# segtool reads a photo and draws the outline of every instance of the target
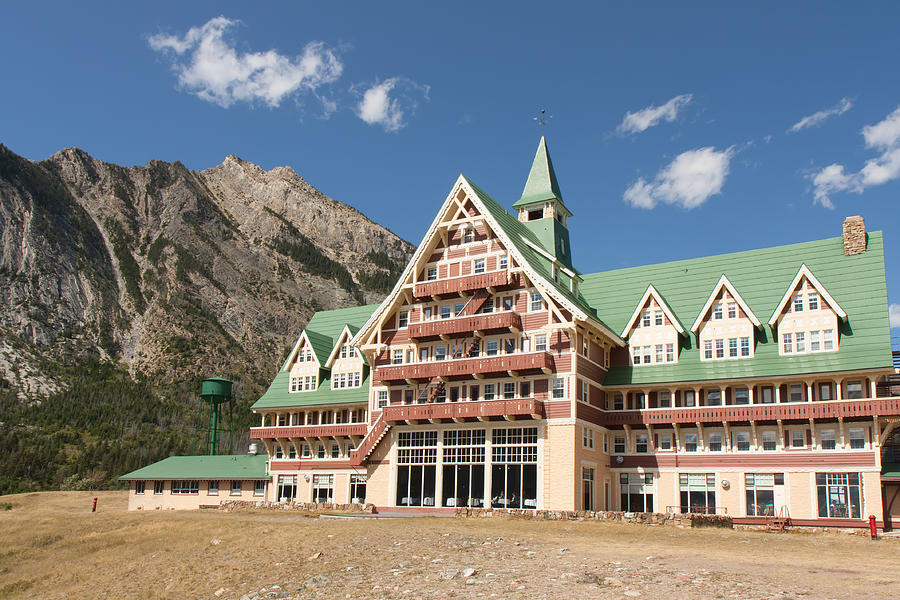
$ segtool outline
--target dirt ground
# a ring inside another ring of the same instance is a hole
[[[262,600],[266,598],[571,598],[895,598],[900,597],[900,538],[870,541],[865,537],[832,533],[775,533],[583,522],[538,522],[491,519],[418,518],[414,519],[329,519],[294,513],[258,512],[127,512],[125,492],[100,492],[98,513],[90,513],[91,493],[45,493],[0,497],[0,598],[147,598]]]

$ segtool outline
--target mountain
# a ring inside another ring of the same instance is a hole
[[[124,167],[96,160],[78,148],[64,150],[39,163],[27,160],[0,146],[0,330],[0,391],[5,393],[0,418],[0,454],[4,447],[3,434],[49,418],[35,410],[79,411],[79,396],[105,389],[114,416],[116,388],[125,396],[147,396],[194,407],[197,379],[214,374],[234,378],[245,408],[262,390],[313,311],[380,301],[410,256],[414,247],[352,208],[319,192],[288,166],[266,170],[230,155],[217,167],[193,172],[179,163],[152,161],[144,166]],[[167,425],[156,421],[153,429],[165,432]]]

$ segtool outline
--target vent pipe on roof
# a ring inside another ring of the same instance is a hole
[[[258,453],[258,444],[256,443],[250,443],[249,445],[248,454],[251,455],[257,455]]]
[[[848,256],[865,253],[867,239],[864,220],[861,216],[849,216],[843,221],[842,230],[844,254]]]

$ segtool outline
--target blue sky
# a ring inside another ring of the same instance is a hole
[[[889,2],[626,3],[622,6],[588,6],[584,3],[245,3],[124,3],[120,6],[86,3],[16,3],[0,19],[0,76],[5,85],[0,98],[0,142],[31,159],[45,158],[63,147],[77,146],[106,161],[132,166],[154,159],[179,160],[194,170],[214,166],[230,153],[268,168],[287,164],[323,192],[352,206],[416,244],[460,171],[507,206],[519,198],[540,134],[533,117],[544,106],[551,115],[546,134],[565,200],[576,216],[570,221],[576,265],[586,272],[836,236],[845,215],[863,214],[869,230],[885,230],[889,297],[900,325],[900,87],[896,25],[900,20],[900,4]]]

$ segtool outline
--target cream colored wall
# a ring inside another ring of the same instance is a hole
[[[231,480],[220,480],[218,495],[208,495],[208,481],[200,480],[199,494],[195,495],[171,495],[171,481],[165,481],[163,494],[158,495],[154,494],[154,481],[147,480],[145,486],[145,492],[141,495],[135,493],[135,482],[130,482],[128,510],[196,510],[202,505],[217,505],[224,500],[259,501],[265,500],[271,487],[271,482],[267,487],[267,493],[263,496],[254,495],[254,481],[246,480],[242,482],[242,490],[240,495],[231,495],[230,490]]]
[[[813,330],[833,330],[834,351],[838,350],[839,341],[837,316],[819,295],[819,309],[814,311],[805,310],[801,313],[787,312],[787,306],[784,312],[778,317],[779,347],[779,353],[783,352],[783,347],[781,335],[785,333],[806,332]],[[816,290],[804,279],[799,290],[794,292],[789,300],[787,305],[792,305],[794,294],[799,292],[805,294]],[[807,334],[806,342],[807,354],[810,341]],[[806,300],[804,296],[804,308],[806,308]]]
[[[594,501],[593,510],[604,510],[603,487],[603,481],[609,474],[609,458],[602,450],[604,428],[581,421],[577,421],[575,429],[574,461],[575,497],[574,509],[579,510],[587,510],[583,505],[582,467],[594,468]],[[584,449],[583,433],[585,426],[594,431],[594,449]]]
[[[790,518],[805,519],[818,518],[818,514],[815,484],[815,472],[793,472],[785,473],[787,492],[786,500]]]
[[[869,515],[874,515],[880,522],[883,518],[882,488],[881,481],[880,472],[865,472],[861,474],[861,481],[863,488],[862,492],[864,500],[860,517],[867,520]]]
[[[659,473],[656,481],[655,498],[655,512],[665,512],[668,506],[679,506],[680,500],[678,485],[678,476],[676,472],[664,471]],[[617,480],[616,493],[620,494]],[[614,506],[619,507],[618,498]]]
[[[571,510],[576,504],[580,505],[580,492],[581,474],[579,465],[577,478],[575,472],[576,463],[572,450],[576,441],[576,428],[580,436],[580,429],[573,423],[555,424],[551,421],[546,424],[546,436],[543,446],[543,462],[539,454],[539,462],[543,471],[543,487],[544,509],[553,510]],[[580,448],[581,442],[578,438],[577,442]]]
[[[675,362],[678,362],[678,334],[673,325],[663,325],[659,326],[655,325],[655,311],[661,309],[653,298],[649,298],[648,305],[644,310],[649,309],[651,312],[651,325],[648,327],[637,327],[633,329],[628,340],[629,346],[643,346],[661,344],[675,344],[676,351],[675,356]],[[642,318],[643,309],[637,319],[639,325]],[[653,359],[655,362],[655,349]]]
[[[716,472],[716,501],[717,511],[720,507],[724,507],[727,515],[736,516],[741,516],[746,514],[744,504],[744,476],[742,472]],[[722,480],[729,480],[729,489],[725,490],[722,486]]]
[[[368,466],[368,476],[366,492],[366,502],[380,506],[388,506],[392,504],[391,499],[392,490],[391,481],[391,464],[376,464]]]
[[[751,321],[745,317],[740,317],[740,307],[738,307],[738,317],[730,319],[728,317],[727,305],[732,302],[737,303],[730,295],[727,290],[723,290],[723,295],[722,299],[714,301],[709,310],[711,316],[716,304],[720,302],[723,304],[723,319],[719,320],[710,319],[701,323],[699,327],[699,347],[701,351],[701,360],[706,361],[702,351],[705,340],[712,340],[721,339],[725,340],[725,356],[728,360],[728,347],[727,340],[731,338],[749,337],[751,341],[750,346],[750,358],[754,357],[754,327]],[[724,360],[715,358],[711,360]]]

